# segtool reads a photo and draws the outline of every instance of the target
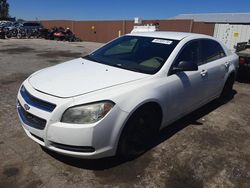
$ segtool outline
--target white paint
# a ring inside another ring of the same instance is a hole
[[[71,97],[84,94],[112,86],[134,81],[140,79],[147,77],[149,75],[131,71],[102,64],[89,61],[82,58],[79,58],[50,68],[39,72],[38,74],[33,74],[29,79],[30,84],[37,90],[46,93],[56,96],[64,98]]]
[[[238,64],[238,56],[233,53],[226,53],[225,57],[200,66],[194,71],[184,71],[169,75],[167,74],[171,68],[174,61],[184,46],[192,40],[201,39],[207,39],[216,40],[212,37],[198,34],[165,32],[153,32],[137,36],[146,36],[154,38],[162,38],[169,39],[178,38],[182,39],[178,44],[161,69],[155,75],[147,75],[104,65],[86,60],[77,59],[39,71],[24,81],[23,85],[32,96],[57,105],[53,112],[46,112],[34,106],[30,108],[29,113],[46,120],[47,124],[44,130],[39,130],[27,125],[20,120],[27,135],[32,139],[47,148],[60,153],[67,155],[84,158],[99,158],[115,155],[121,133],[127,121],[134,111],[146,103],[151,102],[157,102],[161,108],[163,116],[161,126],[163,128],[178,119],[213,100],[219,96],[228,77],[232,71],[236,71]],[[72,107],[106,100],[113,101],[115,104],[105,117],[97,122],[90,124],[76,124],[62,123],[61,119],[64,113],[67,109]],[[50,142],[55,142],[67,145],[78,146],[91,146],[95,148],[95,152],[90,153],[69,151],[54,147]],[[27,103],[18,91],[18,100],[22,107]],[[39,141],[37,138],[33,137],[30,133],[38,136],[44,139],[44,142]]]

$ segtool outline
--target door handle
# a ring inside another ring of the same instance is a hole
[[[202,77],[206,76],[207,74],[207,70],[202,70],[200,73]]]

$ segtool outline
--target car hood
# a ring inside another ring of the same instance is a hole
[[[55,96],[63,98],[73,97],[106,88],[125,83],[130,82],[147,77],[149,75],[123,69],[102,64],[94,62],[81,58],[73,60],[51,67],[47,68],[37,72],[30,76],[29,81],[33,88],[41,92]]]

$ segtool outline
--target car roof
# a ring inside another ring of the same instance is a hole
[[[200,37],[209,37],[209,36],[201,34],[192,33],[184,32],[170,32],[160,31],[157,31],[153,32],[136,32],[128,34],[127,35],[131,36],[135,36],[152,37],[168,39],[177,40],[182,40],[184,38],[193,36]]]

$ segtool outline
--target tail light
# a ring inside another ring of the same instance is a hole
[[[247,63],[246,62],[245,58],[241,57],[239,59],[239,64],[243,65],[243,64]]]

